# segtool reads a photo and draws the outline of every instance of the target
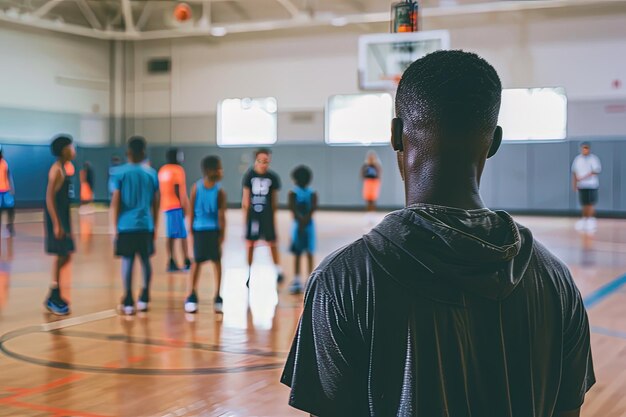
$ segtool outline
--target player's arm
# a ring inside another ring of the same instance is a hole
[[[189,220],[189,230],[192,235],[193,235],[193,225],[195,217],[195,206],[197,193],[197,189],[196,184],[194,184],[191,189],[190,203]]]
[[[291,190],[288,195],[288,207],[291,212],[296,220],[299,220],[297,211],[296,210],[296,202],[295,193]]]
[[[79,174],[79,180],[81,184],[86,182],[87,181],[86,176],[86,172],[85,170],[81,170]]]
[[[117,231],[118,229],[119,218],[121,210],[120,211],[121,206],[121,202],[120,193],[119,189],[115,189],[113,192],[110,205],[113,212],[113,218],[115,230]]]
[[[247,212],[250,206],[250,188],[244,185],[243,189],[242,198],[242,202],[241,206],[245,213],[246,212]]]
[[[152,213],[154,221],[154,239],[156,239],[159,216],[160,198],[160,194],[159,189],[157,186],[154,195],[152,206]]]
[[[224,189],[220,189],[218,195],[218,211],[219,233],[219,239],[221,245],[225,239],[226,233],[226,221],[227,199],[227,195]]]
[[[15,193],[14,179],[12,173],[12,172],[9,168],[8,170],[9,186],[10,190],[9,190],[12,195],[16,194]]]
[[[312,195],[311,210],[311,215],[317,210],[318,206],[318,198],[317,193],[314,192]]]
[[[279,191],[278,189],[274,189],[271,193],[272,205],[272,214],[274,217],[274,224],[276,224],[276,214],[278,210]]]
[[[184,172],[184,170],[181,174],[181,179],[179,189],[179,199],[181,203],[181,205],[183,209],[186,214],[189,212],[190,208],[189,204],[189,200],[187,192],[186,181],[186,176]]]
[[[59,165],[55,163],[50,169],[48,179],[48,184],[46,192],[46,207],[51,219],[53,227],[53,231],[55,238],[60,239],[62,238],[64,232],[61,227],[57,212],[57,209],[55,199],[56,192],[61,188],[63,180],[64,180],[62,171]]]

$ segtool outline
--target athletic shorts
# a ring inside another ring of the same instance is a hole
[[[144,257],[154,255],[154,232],[141,231],[139,232],[128,232],[118,233],[115,244],[115,255],[119,257],[133,257],[137,255]]]
[[[4,192],[0,192],[0,209],[5,209],[14,208],[15,205],[14,196],[8,191]]]
[[[200,263],[210,261],[221,261],[221,250],[219,242],[219,236],[220,232],[216,230],[212,231],[194,231],[193,237],[194,239],[193,245],[194,251],[194,259],[196,263]]]
[[[378,200],[380,191],[380,179],[366,178],[363,183],[363,200],[369,202],[373,202]]]
[[[261,240],[265,240],[267,242],[275,242],[277,239],[273,220],[273,216],[261,216],[257,217],[253,216],[249,216],[247,226],[246,240],[253,242]]]
[[[580,204],[583,206],[594,205],[598,202],[598,189],[579,189],[579,196]]]
[[[75,249],[74,242],[70,234],[66,234],[64,238],[60,239],[56,239],[53,233],[47,233],[45,244],[45,249],[46,253],[53,255],[62,256],[67,256],[71,254]]]
[[[292,229],[292,242],[290,248],[291,253],[295,255],[301,255],[302,253],[306,253],[313,254],[315,251],[316,242],[315,237],[315,230],[313,222],[312,222],[307,226],[302,229],[298,227],[298,223],[294,222]]]
[[[170,210],[165,212],[166,220],[166,234],[167,238],[176,239],[183,239],[187,237],[187,233],[186,229],[185,224],[184,212],[182,208]]]

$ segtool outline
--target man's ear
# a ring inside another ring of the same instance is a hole
[[[403,144],[403,120],[399,118],[395,118],[392,120],[391,137],[391,144],[394,151],[399,152],[403,152],[404,149]]]
[[[497,126],[494,132],[493,138],[492,141],[487,158],[490,158],[494,156],[497,152],[502,142],[503,136],[503,132],[501,127]]]

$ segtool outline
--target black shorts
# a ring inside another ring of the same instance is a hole
[[[60,256],[67,256],[74,252],[75,248],[71,233],[71,227],[68,222],[63,226],[62,226],[65,231],[65,236],[61,239],[56,239],[54,235],[53,226],[49,216],[46,213],[45,220],[45,250],[48,254]]]
[[[594,205],[598,202],[598,189],[579,189],[579,196],[580,204],[583,206]]]
[[[63,256],[67,256],[71,254],[75,249],[74,242],[70,234],[66,234],[64,238],[60,239],[56,239],[53,233],[47,233],[45,244],[45,249],[46,253],[53,255]]]
[[[193,231],[193,237],[194,259],[196,263],[200,263],[210,261],[216,262],[221,260],[221,250],[219,240],[220,232],[216,230],[214,231]]]
[[[118,234],[115,244],[115,255],[121,257],[134,257],[136,254],[143,257],[148,256],[152,256],[154,253],[154,232],[124,232]]]
[[[248,216],[246,240],[251,241],[265,240],[267,242],[275,242],[277,239],[273,220],[273,216]]]

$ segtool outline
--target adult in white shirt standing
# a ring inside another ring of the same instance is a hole
[[[576,229],[580,231],[594,232],[597,228],[597,223],[595,217],[595,205],[598,200],[599,179],[598,175],[601,171],[601,163],[598,157],[591,153],[590,144],[584,141],[581,145],[581,154],[575,158],[572,165],[573,181],[574,190],[578,191],[581,207],[582,205],[582,218],[576,224]]]

